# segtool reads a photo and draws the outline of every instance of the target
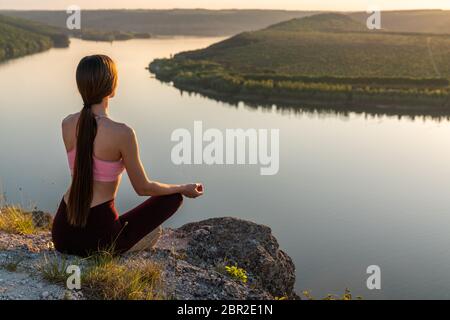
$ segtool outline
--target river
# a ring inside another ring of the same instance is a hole
[[[297,290],[310,290],[313,296],[322,297],[329,293],[342,293],[347,288],[366,299],[397,298],[450,298],[450,125],[447,119],[392,117],[382,115],[319,113],[312,111],[295,112],[276,108],[249,107],[241,103],[235,106],[193,94],[182,93],[172,86],[158,82],[145,68],[152,59],[204,47],[221,39],[217,38],[169,38],[107,43],[73,40],[69,48],[55,49],[0,64],[0,185],[8,201],[53,212],[69,182],[69,171],[60,132],[60,122],[63,117],[80,109],[81,101],[77,93],[74,72],[79,59],[86,54],[105,53],[116,59],[119,70],[119,88],[116,96],[111,102],[111,118],[133,126],[139,139],[142,159],[151,178],[167,182],[179,183],[201,181],[207,186],[205,196],[195,200],[186,200],[182,210],[165,225],[175,227],[190,221],[222,216],[234,216],[270,226],[282,247],[294,260],[297,270]],[[202,120],[204,128],[231,129],[235,128],[280,129],[280,165],[278,175],[262,176],[258,165],[174,165],[171,160],[171,150],[175,144],[170,138],[173,131],[181,127],[193,131],[195,120]],[[125,174],[117,201],[118,209],[124,211],[142,201],[133,191]],[[381,267],[381,290],[370,290],[366,287],[367,269],[371,264]]]

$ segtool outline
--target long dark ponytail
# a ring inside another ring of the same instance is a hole
[[[79,117],[77,126],[76,155],[71,186],[68,201],[68,222],[74,226],[83,227],[86,225],[93,196],[93,156],[94,142],[97,132],[97,122],[92,111],[92,106],[101,103],[105,97],[109,96],[115,91],[117,84],[117,72],[116,67],[112,59],[104,55],[94,55],[83,58],[78,65],[76,73],[76,78],[78,89],[82,97],[84,105]]]

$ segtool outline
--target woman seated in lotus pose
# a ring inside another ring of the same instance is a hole
[[[198,183],[181,185],[167,184],[149,180],[140,160],[138,143],[133,129],[122,123],[115,122],[108,117],[109,99],[115,96],[117,84],[117,72],[115,64],[109,57],[102,55],[85,56],[80,62],[76,72],[77,86],[84,103],[82,110],[78,113],[67,116],[62,123],[62,134],[72,175],[71,185],[62,199],[54,219],[52,235],[55,248],[60,252],[85,256],[100,250],[112,250],[116,253],[120,253],[150,248],[155,244],[160,232],[160,225],[177,211],[184,197],[195,198],[203,194],[203,186]],[[152,196],[135,208],[119,216],[113,204],[124,169],[126,170],[134,189],[139,196]]]

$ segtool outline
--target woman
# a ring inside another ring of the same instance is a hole
[[[133,129],[124,124],[113,121],[108,116],[109,99],[114,97],[117,85],[117,72],[115,64],[109,57],[102,55],[85,56],[80,62],[76,72],[77,86],[85,105],[80,112],[66,117],[62,123],[62,133],[72,174],[71,185],[62,200],[54,219],[52,235],[55,248],[60,252],[85,256],[100,250],[112,250],[118,253],[149,248],[156,242],[160,226],[163,222],[176,212],[182,203],[183,195],[190,198],[195,198],[203,194],[203,186],[199,183],[182,185],[166,184],[149,180],[140,160],[138,144]],[[120,216],[113,205],[123,170],[127,171],[133,187],[139,196],[152,196],[135,208]]]

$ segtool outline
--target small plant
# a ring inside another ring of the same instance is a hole
[[[247,272],[243,269],[236,266],[238,265],[233,265],[235,266],[225,266],[225,269],[228,274],[233,278],[238,281],[240,281],[243,283],[247,283],[248,279]]]
[[[353,296],[348,288],[346,288],[344,292],[344,294],[340,295],[342,296],[329,294],[323,299],[325,300],[354,300],[353,297]],[[362,297],[360,296],[356,296],[355,299],[358,300],[362,300]]]
[[[310,291],[306,290],[303,290],[302,293],[304,297],[308,300],[314,300],[314,299],[311,294]]]
[[[341,296],[332,294],[329,294],[324,298],[321,300],[353,300],[353,296],[348,288],[346,288],[344,292]],[[304,290],[302,293],[307,300],[315,300],[314,298],[308,290]],[[356,300],[362,300],[362,297],[357,295]]]
[[[66,272],[68,264],[66,257],[64,256],[60,258],[55,254],[54,257],[49,257],[46,255],[44,255],[44,262],[38,266],[38,270],[40,271],[43,278],[48,281],[52,283],[64,284],[66,281],[68,276]]]

